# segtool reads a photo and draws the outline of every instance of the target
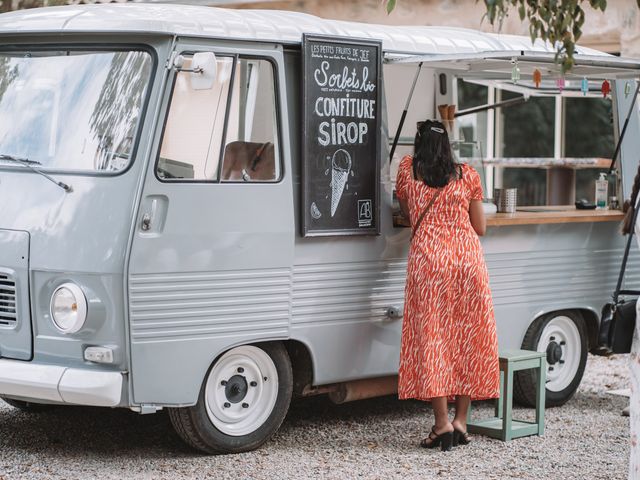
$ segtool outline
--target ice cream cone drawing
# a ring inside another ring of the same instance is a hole
[[[352,167],[352,162],[351,157],[347,151],[343,149],[338,149],[333,155],[331,163],[331,217],[333,217],[340,201]]]

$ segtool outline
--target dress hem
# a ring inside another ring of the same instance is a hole
[[[399,400],[410,400],[412,399],[421,401],[430,402],[434,398],[447,397],[451,401],[457,396],[470,396],[472,401],[477,401],[497,399],[501,396],[498,394],[483,394],[455,393],[450,393],[446,394],[439,394],[428,397],[416,395],[398,395]]]

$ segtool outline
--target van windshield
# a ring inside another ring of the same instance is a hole
[[[34,50],[15,52],[0,52],[0,153],[40,163],[42,169],[52,170],[116,172],[125,169],[129,164],[135,135],[145,100],[153,61],[148,53],[140,51],[81,51],[77,50],[51,51]],[[0,167],[8,166],[0,160]]]

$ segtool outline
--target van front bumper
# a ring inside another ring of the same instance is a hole
[[[59,366],[38,364],[4,359],[0,359],[0,396],[15,397],[37,401],[39,400],[80,405],[113,407],[119,405],[122,398],[123,374],[119,372],[105,372],[93,370],[70,368]]]

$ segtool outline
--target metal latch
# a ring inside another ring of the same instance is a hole
[[[145,213],[142,218],[141,225],[141,229],[144,231],[149,231],[151,227],[151,216],[149,213]]]

